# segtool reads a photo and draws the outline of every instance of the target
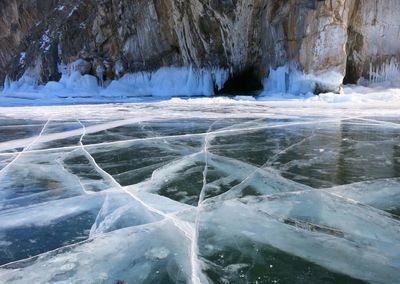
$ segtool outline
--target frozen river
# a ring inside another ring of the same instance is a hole
[[[221,99],[195,99],[187,101],[176,99],[165,102],[115,105],[0,108],[0,283],[291,283],[397,283],[400,278],[400,125],[399,108],[344,108],[328,105],[268,102],[244,102]]]

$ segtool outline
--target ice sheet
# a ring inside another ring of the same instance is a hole
[[[369,110],[325,107],[320,109],[299,108],[298,104],[272,104],[254,101],[236,101],[221,99],[174,100],[155,103],[65,107],[0,108],[0,262],[0,282],[33,283],[247,283],[396,283],[400,277],[400,182],[400,119],[393,109],[373,108]]]

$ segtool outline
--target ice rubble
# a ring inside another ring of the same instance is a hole
[[[317,113],[312,117],[282,115],[279,108],[266,114],[262,104],[242,103],[240,112],[234,111],[238,105],[227,100],[217,106],[211,103],[173,101],[147,105],[103,106],[82,106],[74,109],[62,107],[58,108],[16,109],[12,113],[4,109],[0,113],[14,118],[27,117],[41,121],[32,136],[0,141],[0,157],[6,159],[0,173],[0,233],[0,251],[11,252],[17,244],[26,249],[17,256],[9,256],[0,269],[0,280],[21,284],[27,280],[38,283],[59,281],[109,283],[134,279],[137,283],[146,282],[206,283],[212,282],[207,271],[215,269],[220,280],[231,277],[235,268],[216,264],[211,255],[220,254],[228,247],[241,247],[241,253],[251,258],[252,252],[246,245],[255,243],[278,250],[343,274],[374,283],[396,283],[400,275],[400,222],[385,211],[399,210],[399,178],[388,178],[365,181],[361,175],[361,182],[330,188],[318,189],[286,179],[279,170],[271,167],[293,150],[306,151],[305,155],[322,155],[304,146],[319,139],[318,133],[333,138],[338,122],[359,126],[361,122],[375,129],[399,129],[399,123],[382,118],[368,118],[348,115],[324,117]],[[57,232],[56,240],[67,233],[56,225],[68,221],[75,231],[68,232],[69,239],[48,248],[40,237],[31,236],[32,243],[26,245],[9,237],[28,228],[31,233],[45,229]],[[241,158],[236,152],[250,151],[241,143],[246,137],[252,139],[254,148],[270,154],[258,164]],[[134,181],[123,179],[124,173],[134,174],[139,173]],[[120,128],[136,125],[124,130],[135,131],[126,138]],[[273,129],[284,131],[283,139]],[[191,195],[196,196],[196,203],[187,198]],[[10,124],[17,129],[22,126]],[[68,114],[69,122],[63,119]],[[220,151],[220,145],[227,151]]]

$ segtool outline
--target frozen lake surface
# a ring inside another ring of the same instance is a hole
[[[0,108],[0,283],[312,283],[397,283],[400,278],[400,125],[399,106],[341,106],[292,102],[233,101],[222,99],[176,100],[137,104],[117,104],[90,106],[71,106]]]

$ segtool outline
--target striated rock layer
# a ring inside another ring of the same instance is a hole
[[[336,91],[343,81],[353,83],[362,77],[369,78],[372,66],[379,66],[392,59],[400,56],[400,1],[394,0],[154,0],[12,0],[0,2],[0,81],[8,75],[14,80],[27,73],[40,83],[60,79],[62,66],[83,58],[76,67],[83,74],[91,74],[104,79],[115,79],[127,72],[154,70],[164,66],[222,67],[232,71],[232,80],[226,85],[236,88],[259,88],[261,79],[267,76],[270,69],[289,64],[307,74],[322,78],[329,72],[337,74],[335,81],[318,87],[326,91]]]

